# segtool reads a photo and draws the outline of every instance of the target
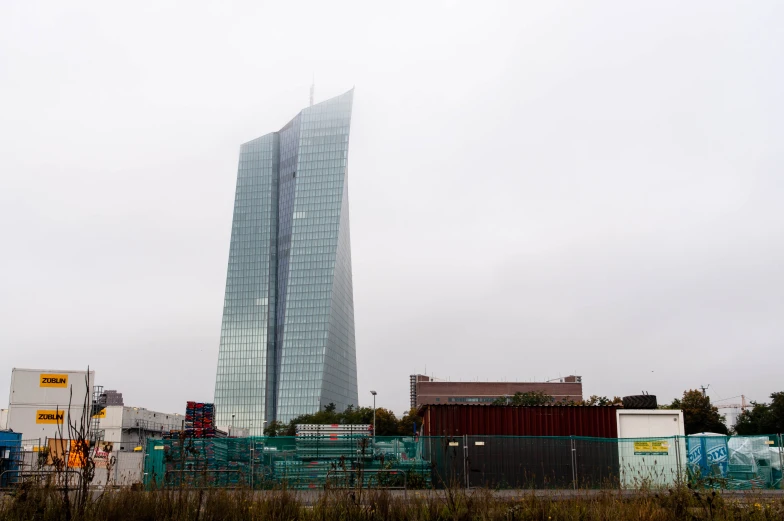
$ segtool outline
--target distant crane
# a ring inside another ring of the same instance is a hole
[[[736,409],[741,409],[742,412],[749,408],[749,406],[745,399],[745,395],[740,395],[738,396],[732,397],[721,400],[714,402],[715,406],[720,409],[727,409],[731,408]],[[738,397],[742,398],[740,403],[733,403],[725,404],[719,403],[725,400],[730,400]]]

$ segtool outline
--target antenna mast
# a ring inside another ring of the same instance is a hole
[[[313,75],[312,86],[311,84],[310,91],[310,106],[313,106],[314,102],[315,81],[315,75]]]

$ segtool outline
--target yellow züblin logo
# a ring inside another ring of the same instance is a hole
[[[64,411],[52,410],[37,410],[36,413],[36,424],[62,424],[64,420]]]
[[[68,374],[40,374],[40,387],[47,387],[66,388],[68,385]]]

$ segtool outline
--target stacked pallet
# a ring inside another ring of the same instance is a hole
[[[215,423],[215,413],[214,404],[198,402],[188,401],[186,406],[185,423],[185,433],[187,437],[202,438],[213,438],[216,436]]]
[[[296,428],[296,447],[297,457],[302,460],[347,458],[353,460],[359,458],[372,458],[372,452],[369,442],[372,430],[371,425],[349,425],[333,424],[329,425],[309,424],[298,424]]]

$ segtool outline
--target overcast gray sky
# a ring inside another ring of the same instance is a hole
[[[239,144],[279,128],[307,104],[311,77],[315,73],[317,102],[356,87],[349,160],[349,181],[360,402],[370,404],[370,388],[378,390],[378,404],[402,412],[408,405],[408,374],[425,371],[446,378],[527,380],[581,374],[586,395],[657,394],[663,402],[704,383],[714,400],[742,394],[759,401],[784,388],[784,198],[783,7],[780,2],[353,2],[43,2],[4,0],[0,6],[0,387],[8,390],[11,367],[95,368],[99,384],[122,391],[129,405],[180,413],[189,399],[211,401],[213,394]]]

